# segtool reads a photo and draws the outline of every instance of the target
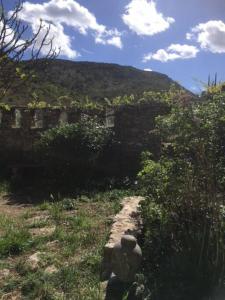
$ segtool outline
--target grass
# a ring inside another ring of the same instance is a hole
[[[0,252],[1,258],[0,271],[6,268],[10,270],[10,276],[0,280],[0,298],[9,293],[18,293],[22,299],[52,299],[99,300],[103,299],[99,278],[102,256],[102,251],[107,239],[111,223],[110,219],[120,208],[120,198],[128,194],[120,191],[111,191],[109,192],[92,194],[78,197],[74,199],[62,199],[62,201],[45,202],[37,207],[30,208],[28,213],[24,213],[23,216],[12,219],[6,217],[0,216]],[[38,251],[43,253],[38,269],[33,270],[27,262],[28,257]],[[56,229],[50,235],[44,236],[32,236],[30,232],[34,227],[37,230],[42,228],[53,227]],[[52,273],[47,273],[46,268],[50,266],[54,266],[56,270]],[[41,217],[36,221],[31,221],[37,217]],[[43,221],[45,217],[47,217],[47,221]]]
[[[2,180],[0,178],[0,195],[3,194],[5,194],[9,192],[10,190],[10,185],[8,181]]]
[[[0,228],[1,232],[0,239],[0,258],[3,258],[10,255],[17,255],[31,247],[33,242],[31,238],[31,236],[28,230],[21,221],[21,219],[15,220],[10,218],[3,215],[0,215]]]

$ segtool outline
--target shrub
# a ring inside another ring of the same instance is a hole
[[[225,126],[225,93],[210,94],[201,101],[194,103],[183,101],[184,98],[172,103],[172,110],[170,115],[158,118],[158,127],[164,146],[161,159],[157,162],[145,157],[142,170],[139,175],[140,181],[148,196],[142,207],[142,212],[145,230],[144,247],[146,272],[152,291],[152,299],[166,300],[171,299],[193,300],[212,299],[213,292],[218,286],[223,286],[225,279],[224,259],[225,255],[224,248],[225,239],[224,235],[225,225],[224,212],[225,202],[224,198],[225,144],[224,136]]]
[[[104,148],[111,136],[111,131],[100,124],[96,118],[86,118],[75,124],[67,124],[50,129],[43,133],[36,147],[39,158],[41,157],[45,164],[45,169],[49,178],[59,179],[65,183],[87,183],[94,178],[98,160]]]

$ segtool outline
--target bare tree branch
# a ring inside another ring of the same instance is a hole
[[[61,50],[54,47],[54,37],[50,37],[51,29],[51,25],[45,26],[41,20],[36,32],[28,38],[26,37],[29,33],[29,26],[24,24],[19,17],[19,14],[23,8],[23,0],[19,0],[10,14],[5,11],[4,0],[0,0],[0,101],[7,93],[11,86],[17,86],[23,82],[18,73],[18,66],[25,56],[31,62],[30,66],[36,63],[39,58],[43,58],[47,60],[56,58]]]

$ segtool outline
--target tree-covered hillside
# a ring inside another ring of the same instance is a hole
[[[157,91],[168,90],[171,85],[175,82],[167,76],[163,74],[155,72],[148,72],[127,66],[122,66],[114,64],[86,62],[77,62],[61,60],[39,60],[34,65],[29,62],[23,62],[22,65],[24,72],[30,74],[31,68],[33,76],[30,75],[29,80],[21,85],[17,85],[17,87],[12,87],[7,96],[3,99],[5,103],[20,105],[24,105],[33,101],[45,101],[51,104],[56,104],[61,97],[65,96],[74,100],[83,99],[88,96],[89,99],[101,101],[105,98],[113,98],[117,96],[134,94],[139,95],[146,91]]]

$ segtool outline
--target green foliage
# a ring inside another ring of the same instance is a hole
[[[17,76],[22,80],[27,80],[29,77],[29,75],[25,73],[23,69],[20,67],[16,67],[15,72],[16,72],[16,76]]]
[[[183,96],[171,102],[171,113],[165,117],[159,117],[157,128],[163,142],[163,149],[161,159],[156,163],[148,157],[143,161],[143,168],[139,175],[140,181],[148,196],[142,207],[145,232],[145,240],[144,251],[147,262],[146,271],[152,290],[152,299],[190,299],[195,300],[212,299],[214,290],[219,286],[223,286],[225,278],[224,259],[225,255],[224,250],[225,240],[224,236],[225,224],[224,220],[225,192],[224,186],[225,178],[224,174],[225,168],[225,131],[225,93],[218,93],[210,94],[196,102],[191,102]]]
[[[110,100],[106,98],[105,99],[105,103],[109,106],[119,106],[124,105],[139,104],[155,102],[161,102],[170,104],[177,99],[180,99],[181,97],[185,97],[190,99],[192,97],[185,90],[181,88],[177,88],[176,84],[171,84],[167,90],[163,91],[164,90],[161,91],[147,90],[140,94],[138,96],[133,94],[129,95],[118,96]]]
[[[60,96],[57,100],[57,105],[58,103],[59,107],[63,107],[67,108],[65,107],[70,107],[73,100],[72,97],[64,95],[65,96]]]
[[[94,159],[99,153],[107,141],[108,136],[109,138],[110,131],[103,126],[99,124],[96,118],[88,118],[88,117],[75,124],[67,124],[50,129],[43,133],[37,145],[44,150],[48,156],[53,155],[66,154],[70,156],[64,156],[65,160],[70,160],[73,156],[79,155],[79,159],[84,159],[90,161]],[[54,151],[54,154],[51,153]]]
[[[0,180],[0,195],[3,194],[9,193],[10,191],[10,183],[8,181],[2,180],[4,181]]]
[[[76,207],[76,203],[75,199],[68,198],[64,198],[62,201],[62,205],[64,210],[69,210],[67,211],[74,210]]]
[[[139,103],[143,103],[154,102],[154,101],[166,103],[171,104],[178,99],[181,99],[181,97],[186,97],[190,98],[193,97],[184,90],[185,89],[179,88],[173,83],[174,84],[171,84],[168,90],[162,91],[145,91],[142,96],[136,101]]]
[[[87,96],[85,97],[80,97],[80,99],[78,100],[73,100],[71,103],[71,107],[77,108],[79,109],[96,110],[102,110],[104,107],[102,103],[99,103],[88,98],[90,97]]]
[[[75,124],[65,124],[52,129],[50,129],[43,133],[36,147],[37,149],[37,153],[45,163],[46,172],[48,172],[48,177],[57,180],[65,181],[68,184],[86,184],[90,180],[94,173],[99,158],[102,153],[105,146],[111,138],[111,131],[100,124],[96,118],[90,118],[88,117]]]
[[[29,233],[27,229],[23,226],[17,222],[15,222],[8,218],[2,215],[1,214],[0,223],[0,227],[3,234],[1,234],[0,241],[0,258],[2,258],[9,255],[17,255],[31,247],[33,242]]]
[[[9,105],[5,103],[0,103],[0,108],[1,110],[10,111],[10,109],[11,109]]]
[[[27,107],[30,109],[42,109],[49,108],[50,106],[47,102],[43,101],[35,101],[35,100],[27,104]]]
[[[133,94],[129,96],[128,95],[120,96],[118,96],[113,99],[112,98],[112,102],[111,105],[114,106],[126,105],[133,104],[135,99],[134,95]]]

